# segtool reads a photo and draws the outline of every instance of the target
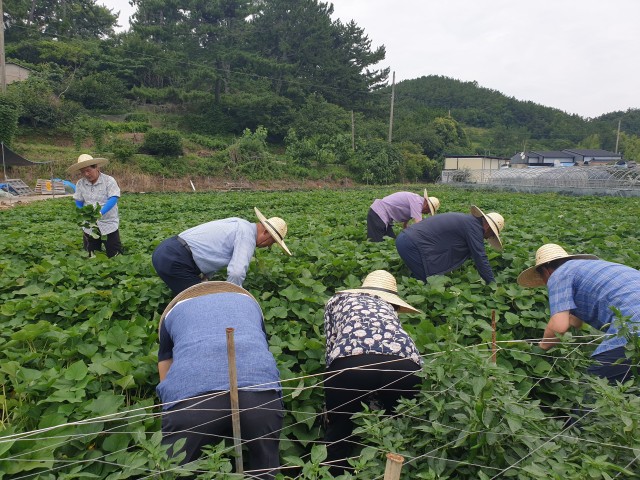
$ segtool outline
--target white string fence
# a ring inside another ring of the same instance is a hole
[[[130,409],[125,412],[120,412],[35,430],[10,435],[0,438],[0,445],[7,442],[26,441],[32,441],[37,445],[38,441],[60,438],[60,443],[28,450],[30,454],[40,451],[54,449],[74,439],[80,439],[96,435],[96,433],[58,435],[54,433],[58,429],[70,427],[113,422],[127,422],[126,426],[121,424],[99,432],[102,435],[107,434],[114,435],[140,433],[132,430],[124,430],[125,427],[131,428],[135,424],[164,414],[153,410],[161,408],[165,405],[160,403],[148,406]],[[572,343],[573,348],[565,356],[539,355],[553,358],[553,364],[546,375],[539,377],[521,375],[521,377],[534,380],[535,384],[518,401],[525,399],[533,388],[543,380],[564,381],[582,384],[579,380],[560,377],[554,378],[549,375],[558,362],[568,359],[583,346],[590,346],[605,335],[586,335],[582,336],[573,336],[573,340],[585,339],[585,341]],[[282,381],[283,398],[291,397],[294,392],[301,392],[308,389],[323,388],[323,380],[312,385],[300,387],[290,387],[286,385],[311,379],[323,379],[328,375],[324,372],[315,374],[299,376]],[[566,436],[565,429],[550,438],[536,449],[507,468],[500,471],[492,478],[496,478],[512,468],[518,469],[518,465],[554,439]],[[491,342],[423,355],[425,361],[434,361],[438,356],[460,350],[473,348],[481,352],[483,347],[489,347]],[[304,424],[311,418],[316,418],[322,416],[323,412],[313,413],[288,410],[289,414],[298,413],[307,417],[305,421],[296,422],[283,427],[280,433],[285,435],[287,430],[297,425]],[[107,453],[99,457],[91,459],[90,462],[107,464],[124,468],[127,466],[106,460],[107,457],[133,448],[129,446],[120,450]],[[53,472],[63,469],[84,464],[90,460],[57,460],[56,466],[49,470]],[[410,464],[424,458],[437,458],[433,453],[447,448],[447,443],[417,457],[409,458],[406,463]],[[432,424],[468,435],[492,432],[488,430],[467,431],[437,422],[431,421]],[[427,393],[433,398],[443,394],[455,388],[457,384],[468,378],[462,377],[456,382],[439,391],[422,392]],[[497,341],[496,344],[513,346],[519,343],[538,343],[541,339],[534,339]],[[170,471],[163,471],[143,469],[140,473],[148,475],[142,478],[151,478]],[[456,464],[463,464],[496,470],[497,468],[484,465],[479,465],[469,462],[463,462],[453,459],[445,459]],[[202,400],[227,394],[229,392],[218,392],[194,397]],[[634,451],[632,447],[623,445],[607,444],[598,441],[597,444]],[[364,400],[378,390],[362,390],[362,394],[357,398]],[[384,421],[390,421],[399,415],[386,415],[374,414]],[[300,468],[286,463],[281,466],[281,470],[292,470]],[[21,479],[32,478],[42,472],[25,474],[15,479]],[[17,460],[26,454],[25,453],[3,458],[1,460]],[[357,370],[363,367],[352,367],[347,369],[337,370],[331,374],[337,374],[343,371]],[[353,435],[347,439],[357,445],[365,445],[356,441],[357,436]],[[307,442],[309,444],[324,444],[325,442],[319,440]],[[254,474],[259,476],[260,472],[244,471],[250,477]],[[539,440],[545,437],[529,435],[525,437]],[[512,348],[506,347],[500,347],[499,351],[508,352]],[[412,419],[409,411],[404,411],[402,415]],[[590,410],[581,417],[581,420],[595,411]],[[269,386],[265,384],[252,386],[251,389]],[[424,404],[425,400],[416,404],[413,408],[417,408]],[[629,415],[638,416],[640,412],[628,412]],[[44,437],[38,436],[49,432],[54,434]],[[266,409],[266,404],[253,407]],[[636,455],[627,468],[640,456]],[[226,437],[215,436],[218,441]],[[379,390],[391,386],[386,384]],[[375,368],[367,367],[367,370],[375,370]],[[491,353],[487,348],[487,357]],[[414,418],[424,422],[423,418]],[[407,376],[415,373],[407,372]],[[517,438],[517,434],[509,434]],[[394,359],[388,362],[399,361]],[[233,450],[230,446],[228,451]]]

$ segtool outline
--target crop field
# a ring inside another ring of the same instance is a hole
[[[358,287],[369,272],[384,268],[396,276],[401,297],[425,313],[400,317],[425,359],[420,395],[402,402],[393,417],[369,408],[357,417],[359,450],[354,479],[383,479],[386,451],[404,455],[402,479],[589,479],[636,478],[640,469],[640,381],[614,388],[583,373],[602,334],[587,327],[564,337],[561,345],[545,353],[536,346],[549,316],[546,289],[523,289],[516,284],[517,274],[534,262],[535,250],[544,243],[559,243],[570,253],[588,253],[640,269],[640,199],[496,193],[431,186],[428,192],[441,200],[441,211],[469,212],[469,204],[504,215],[503,253],[486,249],[498,283],[486,286],[470,261],[449,275],[430,277],[426,283],[411,278],[390,239],[378,244],[366,242],[366,217],[371,201],[398,190],[422,191],[422,185],[396,187],[284,192],[242,192],[174,194],[124,194],[119,203],[125,255],[109,259],[102,255],[89,259],[82,249],[82,238],[71,198],[37,202],[0,212],[0,479],[171,478],[189,474],[202,478],[231,478],[232,451],[219,444],[188,471],[178,469],[160,442],[160,410],[156,394],[159,317],[172,295],[151,266],[151,253],[161,241],[199,223],[235,215],[255,222],[254,205],[267,216],[280,216],[288,222],[287,244],[294,255],[289,258],[278,249],[257,249],[244,285],[259,301],[264,313],[269,343],[280,370],[287,413],[280,446],[283,478],[332,479],[325,467],[322,424],[324,355],[323,306],[337,289]],[[492,310],[497,322],[497,363],[491,362]],[[579,427],[563,427],[571,410],[580,418]]]

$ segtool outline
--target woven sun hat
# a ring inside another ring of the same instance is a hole
[[[254,207],[255,212],[260,222],[279,245],[290,257],[292,255],[288,248],[284,242],[284,238],[287,232],[287,225],[285,221],[278,217],[272,217],[268,219],[259,211],[257,207]]]
[[[425,188],[424,193],[424,197],[427,202],[430,212],[432,216],[435,215],[440,206],[440,202],[438,198],[436,197],[429,197],[426,189]]]
[[[366,293],[377,296],[391,304],[397,306],[400,313],[422,313],[421,311],[413,307],[407,303],[398,296],[396,280],[393,275],[386,271],[382,270],[377,270],[368,274],[364,280],[362,286],[358,288],[338,291],[337,293]]]
[[[504,226],[504,218],[498,212],[492,212],[485,214],[481,209],[474,205],[471,205],[471,214],[476,217],[482,217],[486,220],[494,235],[487,239],[488,242],[495,250],[500,251],[503,249],[502,242],[499,235]]]
[[[250,297],[258,303],[251,293],[239,286],[229,282],[223,281],[207,281],[192,286],[186,289],[175,296],[162,313],[159,326],[161,326],[164,319],[176,305],[180,301],[191,299],[201,296],[206,295],[222,293],[236,293],[246,295]]]
[[[525,287],[536,287],[545,285],[542,276],[538,273],[537,268],[542,265],[560,259],[589,259],[594,260],[599,258],[597,256],[589,254],[580,254],[570,255],[560,246],[556,244],[545,244],[536,251],[536,261],[535,266],[530,267],[520,273],[517,279],[518,284]]]
[[[95,158],[90,155],[86,154],[81,154],[78,158],[77,162],[66,170],[71,173],[81,170],[81,169],[92,165],[101,166],[105,165],[109,163],[108,159],[104,158]]]

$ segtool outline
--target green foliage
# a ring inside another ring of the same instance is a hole
[[[162,156],[162,157],[179,156],[183,154],[182,137],[180,133],[176,131],[157,129],[151,129],[145,134],[145,138],[141,149],[148,154]]]
[[[124,107],[125,103],[124,97],[126,92],[125,84],[113,74],[109,73],[96,73],[84,77],[76,81],[72,82],[66,94],[69,99],[76,101],[89,110],[116,111]]]
[[[10,146],[18,128],[19,106],[14,99],[6,95],[0,94],[0,141]]]
[[[222,150],[228,148],[228,142],[224,140],[216,138],[209,137],[204,135],[194,134],[190,134],[187,138],[191,141],[203,147],[214,150]]]
[[[125,163],[131,160],[138,151],[138,146],[136,145],[130,140],[122,138],[116,137],[110,143],[107,148],[113,155],[115,159]]]
[[[107,131],[107,123],[104,121],[97,118],[85,116],[80,116],[74,123],[72,127],[72,134],[76,150],[78,151],[82,150],[82,144],[87,138],[91,138],[94,143],[94,147],[97,152],[103,151],[104,147],[105,138]]]
[[[640,240],[636,234],[640,198],[572,197],[466,191],[433,184],[428,190],[442,201],[441,211],[467,211],[471,203],[503,214],[507,223],[502,235],[506,249],[501,253],[486,250],[498,284],[485,286],[471,262],[446,276],[430,277],[428,283],[413,279],[397,255],[394,242],[366,242],[366,212],[373,199],[398,191],[400,186],[295,192],[216,192],[181,194],[126,194],[120,199],[121,233],[127,256],[85,258],[74,207],[67,198],[34,203],[0,213],[0,442],[0,471],[8,478],[28,475],[49,480],[72,477],[121,478],[198,474],[223,479],[233,462],[229,446],[217,445],[193,467],[179,469],[160,442],[160,422],[156,399],[158,318],[173,295],[152,269],[151,254],[160,241],[189,227],[216,218],[238,216],[253,220],[253,206],[265,205],[289,224],[288,244],[295,256],[287,257],[275,249],[257,249],[244,285],[259,301],[264,312],[267,337],[282,377],[286,415],[280,446],[285,477],[327,479],[320,416],[323,400],[320,375],[324,370],[323,307],[337,289],[356,287],[371,270],[385,268],[396,276],[401,296],[425,314],[402,316],[403,327],[411,334],[426,360],[418,398],[401,403],[394,418],[369,410],[358,417],[361,448],[353,462],[358,480],[382,477],[386,451],[405,455],[402,478],[462,479],[499,477],[531,479],[547,478],[550,471],[564,480],[591,478],[632,478],[640,438],[638,380],[617,387],[583,374],[598,340],[567,337],[555,349],[545,353],[527,340],[540,338],[549,313],[545,289],[521,289],[516,282],[517,275],[534,261],[534,251],[542,244],[553,240],[573,252],[592,253],[602,258],[634,266],[640,265]],[[496,310],[498,351],[496,365],[490,362],[491,310]],[[579,428],[563,429],[563,421],[576,405],[584,408]],[[423,185],[402,185],[403,190],[422,192]],[[254,143],[266,133],[248,133]],[[47,428],[26,438],[23,433]],[[599,333],[586,329],[572,335]]]
[[[101,238],[100,231],[97,225],[97,221],[100,215],[100,205],[96,204],[97,205],[85,205],[82,207],[76,209],[77,219],[78,217],[77,225],[85,229],[89,229],[90,231],[89,235],[95,239]]]
[[[129,123],[133,122],[138,123],[149,123],[149,115],[145,113],[141,112],[133,112],[125,115],[124,121]]]
[[[404,159],[399,149],[393,144],[380,140],[373,140],[362,144],[356,152],[355,158],[348,163],[349,168],[355,172],[359,180],[367,183],[378,184],[388,184],[398,180],[404,161]]]

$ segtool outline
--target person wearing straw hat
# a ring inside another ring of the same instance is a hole
[[[568,254],[560,245],[546,244],[537,249],[535,265],[524,270],[517,278],[518,284],[525,287],[547,286],[551,315],[538,346],[547,351],[560,341],[558,335],[564,334],[572,327],[580,328],[584,322],[598,330],[604,331],[606,336],[591,356],[595,362],[587,371],[612,382],[622,382],[631,377],[630,364],[624,353],[628,335],[640,335],[640,271],[625,265],[601,260],[597,256],[588,254]],[[612,308],[617,308],[623,318],[618,318]]]
[[[412,218],[415,222],[421,222],[423,214],[428,214],[435,215],[440,206],[440,202],[437,197],[429,197],[425,188],[423,196],[410,192],[397,192],[380,199],[376,199],[371,206],[368,212],[367,219],[367,238],[373,242],[382,242],[384,237],[396,238],[393,228],[394,221],[402,224],[405,229],[409,222]]]
[[[75,192],[73,196],[77,208],[81,208],[86,205],[100,205],[100,218],[96,221],[99,232],[94,232],[89,228],[83,228],[83,247],[92,257],[95,251],[100,251],[103,243],[102,236],[106,236],[105,246],[107,256],[112,257],[122,253],[122,246],[119,233],[119,217],[117,203],[121,194],[119,186],[114,178],[101,172],[99,168],[109,163],[106,158],[95,158],[87,154],[81,154],[76,163],[67,169],[69,173],[79,172],[82,176],[76,184]],[[99,233],[99,237],[95,237]]]
[[[326,304],[324,315],[324,331],[326,338],[326,369],[324,388],[327,413],[327,424],[324,439],[327,444],[327,460],[331,465],[331,472],[335,475],[341,474],[348,466],[347,458],[351,450],[350,437],[354,427],[351,416],[362,409],[361,402],[370,400],[374,391],[376,400],[391,414],[400,397],[410,398],[416,394],[420,380],[416,373],[421,368],[423,361],[414,342],[399,322],[398,313],[422,313],[398,297],[396,280],[388,271],[376,270],[367,275],[361,287],[339,291]]]
[[[425,281],[428,276],[446,274],[460,267],[468,258],[472,258],[481,277],[485,282],[490,283],[495,281],[493,273],[486,254],[483,239],[486,239],[491,246],[498,251],[502,251],[501,231],[504,227],[504,218],[499,213],[493,212],[486,214],[477,206],[471,205],[471,214],[450,212],[430,217],[403,230],[396,240],[396,246],[399,254],[415,278]]]
[[[157,273],[172,291],[176,295],[188,287],[201,283],[201,274],[208,278],[222,268],[227,267],[227,281],[237,285],[242,286],[252,257],[256,248],[265,248],[277,243],[288,255],[292,255],[284,241],[287,231],[287,223],[279,217],[266,218],[258,209],[254,208],[259,223],[254,223],[235,217],[213,221],[190,228],[175,236],[165,240],[154,250],[152,257],[152,263]]]
[[[240,420],[241,439],[248,449],[252,478],[273,479],[279,467],[279,437],[283,423],[284,413],[279,375],[275,360],[269,349],[260,306],[254,297],[242,287],[223,281],[202,282],[181,292],[167,306],[160,319],[159,334],[158,368],[160,381],[156,388],[163,408],[162,422],[163,444],[170,445],[183,438],[186,442],[180,451],[169,450],[174,457],[184,451],[183,464],[196,460],[204,446],[216,444],[233,435],[230,400],[229,359],[227,349],[227,328],[233,328]]]

